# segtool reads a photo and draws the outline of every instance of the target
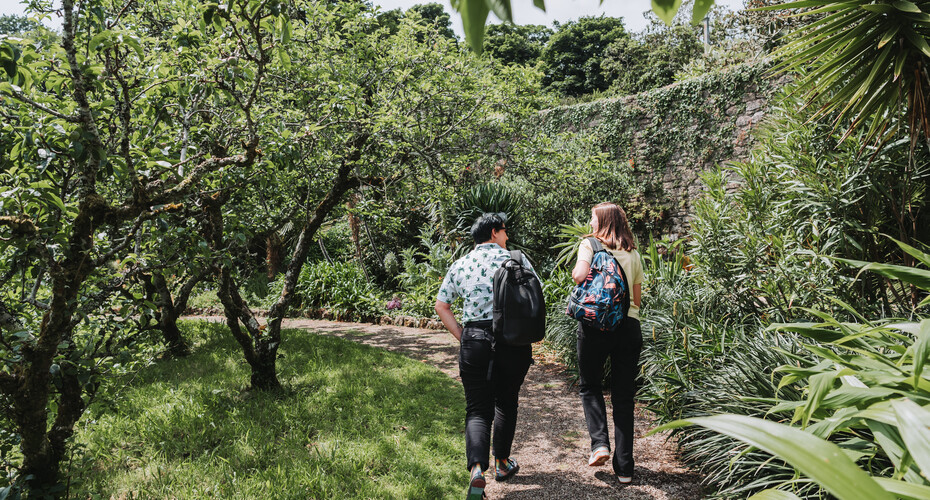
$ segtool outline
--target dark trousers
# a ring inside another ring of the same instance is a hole
[[[510,457],[516,427],[519,391],[532,360],[532,346],[510,346],[494,341],[490,321],[466,324],[462,334],[459,360],[460,374],[466,395],[466,409],[465,430],[467,465],[469,469],[476,464],[480,464],[483,471],[488,469],[492,423],[493,418],[493,451],[496,458],[505,459]]]
[[[612,398],[615,439],[615,451],[612,462],[615,474],[632,477],[634,467],[633,446],[635,380],[639,372],[639,359],[643,341],[639,320],[627,317],[615,332],[603,332],[586,326],[579,322],[577,349],[578,357],[580,394],[591,441],[591,451],[602,446],[610,447],[605,403],[602,384],[606,359],[610,357],[611,363],[610,389]]]

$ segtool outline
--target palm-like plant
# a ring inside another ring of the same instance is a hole
[[[807,356],[791,355],[793,362],[776,369],[783,375],[778,387],[802,386],[804,395],[771,400],[770,415],[790,420],[804,429],[742,415],[721,415],[691,418],[669,424],[665,428],[694,424],[731,437],[780,457],[838,499],[883,498],[930,499],[930,378],[926,373],[930,354],[930,320],[920,314],[919,309],[930,304],[926,295],[911,321],[891,320],[870,321],[845,305],[859,322],[845,322],[821,311],[809,310],[820,322],[771,325],[770,329],[796,333],[815,342],[804,346]],[[912,284],[925,294],[930,290],[930,270],[922,268],[844,260],[884,276]],[[894,241],[923,266],[930,266],[930,254],[898,241]],[[773,498],[798,499],[797,495],[783,489],[765,491],[751,498]]]
[[[927,67],[930,56],[930,1],[886,0],[866,0],[836,1],[802,0],[759,9],[806,9],[798,16],[822,16],[813,22],[802,26],[795,31],[793,40],[775,54],[783,60],[776,68],[801,73],[798,82],[810,105],[818,106],[813,117],[834,116],[837,124],[848,124],[846,135],[863,125],[868,127],[868,142],[875,140],[883,144],[896,133],[899,121],[892,119],[906,112],[910,137],[914,145],[921,133],[930,140],[927,101],[930,85]]]

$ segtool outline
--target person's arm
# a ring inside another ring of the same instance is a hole
[[[632,301],[635,306],[641,307],[641,283],[635,283],[632,288]]]
[[[457,340],[461,340],[461,335],[463,330],[455,318],[451,308],[451,304],[438,300],[435,303],[434,309],[445,327]]]
[[[584,281],[588,274],[590,270],[590,263],[578,259],[575,266],[572,271],[572,278],[576,284],[580,284]]]
[[[593,250],[587,240],[583,240],[579,245],[577,261],[571,273],[573,279],[576,284],[581,284],[586,278],[590,270],[590,266],[593,255]]]

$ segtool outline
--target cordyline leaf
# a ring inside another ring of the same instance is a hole
[[[926,56],[930,57],[930,47],[925,38],[916,32],[907,25],[901,27],[902,32],[907,39]]]
[[[785,3],[786,4],[771,5],[747,10],[751,12],[756,11],[779,10],[784,10],[800,8],[804,8],[818,6],[822,6],[824,2],[819,0],[803,0],[801,1]]]
[[[884,453],[891,460],[895,467],[897,476],[903,471],[903,476],[906,481],[914,483],[923,483],[923,479],[908,457],[904,444],[896,427],[895,416],[890,404],[886,402],[877,404],[872,407],[882,406],[888,410],[879,410],[881,418],[885,418],[887,413],[888,422],[877,420],[870,417],[869,413],[872,409],[860,412],[860,416],[866,418],[865,422],[876,441]],[[905,458],[909,459],[905,464]]]
[[[806,404],[803,409],[803,421],[802,426],[807,427],[812,416],[816,412],[825,396],[833,389],[833,385],[837,375],[836,371],[817,374],[809,378],[809,392]]]
[[[930,267],[930,255],[923,252],[910,245],[891,237],[888,238],[893,241],[903,250],[910,255],[925,265]]]
[[[914,380],[913,384],[915,388],[919,385],[921,373],[928,358],[930,358],[930,319],[924,319],[921,323],[919,332],[915,343],[912,347],[914,351]]]
[[[766,489],[750,497],[749,500],[801,500],[801,498],[792,493],[787,491],[774,489]]]
[[[671,26],[672,22],[680,7],[683,0],[651,0],[652,9],[656,14],[666,25]]]
[[[878,44],[878,48],[881,48],[896,36],[901,26],[897,25],[892,27],[887,31],[885,33],[880,39]]]
[[[885,264],[873,263],[849,259],[836,258],[834,259],[843,262],[852,266],[861,268],[860,273],[867,271],[872,271],[887,277],[900,280],[913,285],[923,290],[930,290],[930,271],[904,266]]]
[[[864,498],[875,500],[893,500],[893,496],[876,483],[873,478],[862,470],[836,445],[793,427],[757,418],[740,415],[718,415],[676,421],[656,428],[649,433],[695,424],[732,437],[779,457],[813,480],[840,500],[860,500]]]
[[[892,3],[892,5],[894,8],[903,12],[920,13],[921,11],[917,5],[909,1],[903,0],[899,0]]]
[[[898,428],[907,450],[925,477],[930,477],[930,427],[930,412],[911,401],[906,399],[891,402],[897,416]]]
[[[925,500],[930,498],[930,487],[918,484],[880,477],[873,478],[887,491],[901,498],[909,500]]]
[[[533,0],[534,6],[544,11],[545,12],[546,10],[544,0]]]

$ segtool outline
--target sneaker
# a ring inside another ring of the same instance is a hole
[[[504,460],[495,459],[496,470],[495,481],[505,481],[517,473],[519,469],[518,463],[511,458]]]
[[[467,493],[466,500],[481,500],[485,498],[484,491],[486,485],[486,481],[480,465],[476,464],[471,471],[471,477]]]
[[[618,475],[618,481],[622,484],[629,484],[631,483],[633,478],[630,476],[622,476]]]
[[[602,446],[597,448],[592,452],[590,456],[588,466],[601,466],[605,464],[610,457],[610,451],[606,446]]]

